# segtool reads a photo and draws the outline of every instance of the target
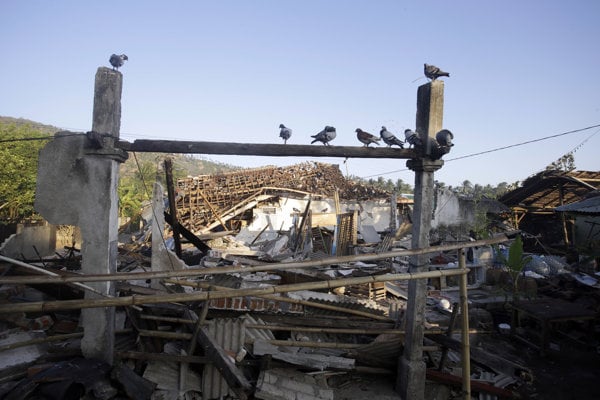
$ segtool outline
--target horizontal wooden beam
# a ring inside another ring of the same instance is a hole
[[[116,147],[127,151],[140,152],[197,154],[211,154],[284,157],[289,156],[314,157],[370,158],[409,159],[418,158],[414,149],[406,149],[382,147],[378,148],[361,146],[307,145],[300,145],[256,143],[205,142],[201,141],[144,140],[137,140],[133,142],[119,141]]]

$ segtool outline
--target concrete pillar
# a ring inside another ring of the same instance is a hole
[[[122,73],[101,66],[96,73],[93,119],[93,135],[75,135],[69,132],[61,132],[40,151],[35,207],[50,223],[76,225],[80,227],[82,236],[82,273],[87,274],[111,274],[116,272],[118,223],[118,197],[117,192],[119,163],[126,160],[127,154],[113,146],[119,135],[121,108]],[[101,359],[109,363],[113,363],[114,337],[114,307],[86,309],[82,310],[81,319],[84,329],[84,336],[82,340],[82,351],[85,357]],[[95,282],[88,285],[105,295],[115,295],[114,282]],[[85,292],[86,299],[100,297],[92,292]]]
[[[407,160],[407,166],[415,172],[414,204],[413,217],[412,248],[424,248],[429,247],[429,237],[433,208],[434,172],[443,166],[443,160],[434,161],[428,158],[431,138],[435,139],[435,134],[442,129],[443,111],[443,81],[434,81],[418,87],[417,106],[416,130],[425,144],[422,158]],[[408,286],[408,302],[406,312],[406,333],[404,349],[399,361],[396,385],[401,397],[405,400],[424,400],[426,373],[426,366],[423,360],[424,315],[427,291],[427,279],[419,280],[410,280]],[[429,263],[429,255],[417,255],[410,258],[409,272],[421,272],[426,270]]]
[[[164,198],[164,189],[160,183],[155,182],[153,191],[152,208],[153,215],[152,222],[152,245],[151,268],[152,272],[180,270],[185,269],[185,263],[174,253],[166,247],[166,237],[164,236],[165,226],[165,222],[164,213],[165,209]],[[164,289],[160,279],[151,279],[151,287],[157,289]]]

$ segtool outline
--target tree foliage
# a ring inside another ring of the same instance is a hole
[[[568,172],[572,171],[576,169],[574,153],[570,152],[565,154],[558,159],[547,166],[545,170],[556,170],[561,171]]]
[[[31,217],[35,214],[33,206],[35,195],[39,151],[47,142],[49,135],[30,125],[13,123],[0,123],[0,160],[2,160],[0,168],[0,221],[12,222]]]

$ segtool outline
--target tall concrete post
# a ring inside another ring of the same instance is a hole
[[[119,139],[121,111],[122,74],[109,68],[101,67],[97,70],[95,81],[92,131],[99,135],[102,144],[101,148],[107,152],[100,151],[96,154],[88,154],[87,163],[98,171],[90,188],[96,197],[87,206],[92,219],[81,225],[82,239],[82,269],[85,274],[116,274],[118,243],[118,194],[119,162],[111,157],[115,142]],[[83,355],[88,358],[100,358],[112,365],[114,348],[115,312],[114,307],[82,310],[84,333],[82,344]],[[98,282],[91,286],[102,293],[111,295],[115,294],[114,282]],[[86,298],[98,297],[99,296],[88,292]]]
[[[417,101],[416,132],[424,142],[423,152],[420,158],[408,160],[407,165],[415,174],[412,244],[412,248],[424,248],[429,247],[429,236],[433,207],[434,173],[444,164],[442,160],[432,160],[428,157],[431,148],[430,143],[431,139],[435,140],[435,134],[442,129],[443,113],[443,93],[444,85],[442,81],[433,81],[419,87]],[[408,300],[406,314],[406,333],[404,349],[399,361],[396,385],[399,393],[404,400],[424,400],[426,373],[426,366],[423,360],[424,317],[427,291],[427,279],[419,280],[410,280],[408,286]],[[430,258],[426,255],[417,255],[410,258],[409,272],[421,272],[427,270]]]
[[[127,153],[113,147],[119,135],[121,107],[122,73],[101,66],[96,73],[92,133],[78,135],[68,132],[60,132],[40,151],[35,207],[50,223],[76,225],[80,227],[82,235],[82,273],[87,274],[110,274],[116,272],[118,223],[118,199],[117,192],[119,164],[127,159]],[[103,359],[109,363],[113,362],[114,336],[114,307],[86,309],[82,310],[82,322],[84,329],[84,336],[82,340],[82,351],[85,357]],[[98,282],[88,284],[104,295],[115,295],[113,282]],[[96,298],[101,296],[87,291],[86,298]]]

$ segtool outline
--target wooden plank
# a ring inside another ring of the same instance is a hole
[[[186,228],[182,225],[178,225],[178,229],[180,234],[197,248],[204,253],[212,249],[208,245]],[[171,225],[173,224],[173,219],[169,213],[164,212],[165,221]]]
[[[166,157],[164,164],[166,179],[167,189],[169,204],[169,211],[172,217],[172,221],[171,224],[173,232],[173,236],[175,248],[175,252],[178,257],[181,258],[182,252],[179,229],[179,225],[175,201],[175,190],[173,181],[172,166],[172,159]]]

